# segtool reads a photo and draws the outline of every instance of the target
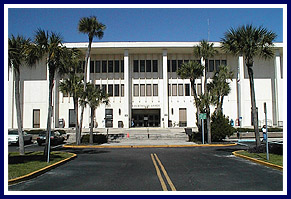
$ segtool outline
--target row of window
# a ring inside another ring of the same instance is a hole
[[[133,72],[158,72],[158,60],[134,60],[133,63]]]
[[[227,65],[227,60],[205,60],[205,66],[206,70],[210,72],[217,71],[219,70],[219,66],[222,65]],[[189,61],[190,60],[167,60],[167,71],[170,72],[177,72],[177,69],[180,68],[183,63],[188,63]],[[191,60],[191,61],[195,61],[199,63],[201,63],[201,60]]]
[[[158,96],[158,84],[139,84],[141,85],[137,84],[134,84],[133,87],[133,96],[137,97],[138,96]]]
[[[123,73],[124,71],[124,60],[98,60],[94,61],[90,61],[90,73],[119,73],[119,72]],[[82,63],[85,64],[85,62]]]
[[[119,73],[119,72],[123,73],[124,71],[124,60],[99,60],[95,61],[90,61],[90,73]],[[158,60],[134,60],[133,63],[133,72],[158,72]],[[207,71],[211,72],[218,71],[220,65],[227,65],[227,60],[205,60],[205,66]],[[177,72],[177,69],[180,68],[183,63],[187,63],[190,61],[188,60],[168,60],[167,63],[167,71],[170,72]],[[200,60],[191,60],[196,62],[200,63]],[[83,61],[83,66],[85,63],[85,61]]]
[[[193,91],[190,87],[190,84],[168,84],[168,96],[190,96],[190,91],[191,89],[191,94],[193,97],[194,93],[193,95]],[[200,84],[196,84],[196,89],[197,95],[200,95],[202,90],[202,85]]]

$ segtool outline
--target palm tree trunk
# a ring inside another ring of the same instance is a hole
[[[259,134],[258,123],[257,116],[258,118],[258,113],[256,107],[255,93],[254,86],[253,74],[253,70],[252,68],[253,64],[251,63],[252,64],[247,64],[249,78],[250,84],[251,103],[252,109],[253,124],[254,126],[256,141],[256,145],[257,147],[261,145],[260,137]]]
[[[93,39],[89,38],[88,51],[87,49],[86,56],[85,64],[84,73],[84,92],[86,91],[87,75],[87,68],[88,62],[90,55],[91,50],[91,46]],[[81,138],[82,128],[83,119],[84,109],[85,108],[84,105],[81,105],[81,109],[80,122],[79,135],[79,139]],[[80,140],[79,141],[80,143]]]
[[[200,110],[198,102],[198,98],[196,89],[195,84],[195,80],[190,79],[192,80],[190,80],[191,84],[191,89],[193,90],[195,105],[197,110],[196,113],[196,118],[198,127],[201,126],[201,122],[199,118]]]
[[[93,129],[94,123],[93,125],[94,117],[94,108],[91,108],[91,117],[90,132],[90,142],[88,143],[93,144]]]
[[[20,99],[20,91],[19,87],[20,79],[20,74],[18,70],[16,69],[14,69],[15,81],[15,91],[16,107],[17,119],[18,133],[19,139],[18,137],[19,149],[19,154],[21,155],[25,155],[24,142],[23,134],[22,129],[22,118],[21,114]]]
[[[46,142],[44,150],[44,156],[47,157],[48,157],[49,153],[48,155],[48,150],[50,146],[49,147],[49,143],[51,132],[51,123],[52,107],[52,97],[53,85],[54,73],[51,73],[50,71],[49,76],[49,105],[48,110],[47,123],[47,127]]]
[[[210,117],[210,109],[209,105],[206,105],[206,109],[207,121],[207,136],[208,142],[210,145],[211,141],[211,132]],[[206,69],[204,70],[205,72],[204,76],[205,74],[204,87],[204,94],[208,93],[207,84],[207,73]]]
[[[75,116],[76,130],[76,143],[77,145],[81,144],[78,142],[80,141],[79,136],[79,128],[78,121],[79,123],[78,118],[78,99],[73,98],[74,104],[74,110],[75,114],[76,118]]]

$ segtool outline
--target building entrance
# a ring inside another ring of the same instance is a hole
[[[160,127],[160,109],[132,109],[132,116],[133,126],[130,127]]]

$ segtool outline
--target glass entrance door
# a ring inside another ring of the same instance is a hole
[[[131,127],[160,127],[160,109],[132,109],[132,120],[134,125]]]

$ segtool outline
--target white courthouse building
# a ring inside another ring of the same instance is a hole
[[[176,72],[181,64],[190,60],[198,60],[193,55],[193,47],[200,42],[94,42],[92,48],[88,70],[89,81],[108,92],[110,101],[109,105],[102,105],[96,109],[94,124],[96,128],[127,128],[150,127],[166,128],[173,127],[196,127],[196,109],[189,79],[181,79]],[[274,43],[274,58],[266,60],[261,58],[254,58],[254,81],[259,124],[261,127],[265,122],[263,105],[266,101],[268,113],[268,124],[274,126],[283,126],[283,99],[283,43]],[[247,69],[244,63],[244,57],[227,54],[221,51],[219,42],[214,42],[214,46],[219,52],[216,56],[206,61],[205,65],[208,71],[209,81],[221,64],[227,64],[235,74],[231,82],[231,93],[224,97],[223,112],[238,125],[239,119],[241,127],[251,127],[251,111],[250,88]],[[48,72],[45,61],[41,61],[34,67],[22,67],[21,71],[20,94],[23,123],[23,128],[46,128],[48,105]],[[58,87],[60,78],[57,74],[54,85],[53,99],[52,127],[58,129],[60,120],[64,121],[64,128],[74,127],[75,123],[72,97],[61,93]],[[17,128],[14,88],[15,84],[12,70],[9,68],[8,87],[8,128]],[[86,53],[88,43],[64,43],[69,48],[77,48]],[[86,107],[84,114],[83,128],[88,128],[90,121],[90,108]],[[202,92],[203,77],[195,81],[198,94]],[[212,105],[211,111],[215,110]],[[133,120],[134,126],[131,126]]]

